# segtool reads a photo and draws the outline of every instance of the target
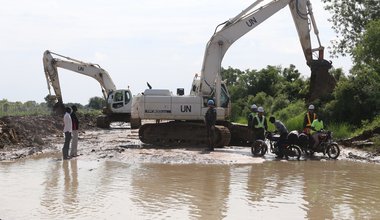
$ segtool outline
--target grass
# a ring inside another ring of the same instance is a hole
[[[333,124],[328,124],[328,126],[329,127],[325,128],[333,132],[333,138],[336,139],[343,139],[347,138],[352,137],[353,133],[353,129],[352,126],[351,126],[346,123],[331,123]]]
[[[287,118],[289,119],[283,122],[288,129],[288,131],[292,131],[295,130],[299,131],[303,129],[303,123],[304,115],[302,114],[300,114],[292,118]]]
[[[378,116],[374,118],[375,119],[370,122],[366,121],[362,122],[362,126],[354,131],[352,136],[356,136],[361,134],[365,131],[371,130],[375,129],[375,128],[380,126],[380,115],[378,115]]]
[[[237,120],[235,120],[236,123],[243,124],[247,125],[248,123],[248,119],[245,117],[238,117]]]

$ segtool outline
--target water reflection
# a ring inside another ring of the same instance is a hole
[[[303,207],[305,203],[304,199],[302,197],[304,180],[302,174],[296,171],[299,167],[298,162],[287,163],[279,162],[273,163],[271,162],[252,166],[250,169],[247,185],[247,195],[251,208],[250,212],[263,217],[270,218],[275,218],[280,216],[284,219],[301,219],[306,216],[306,212]],[[288,175],[290,170],[292,171],[292,175]]]
[[[193,165],[133,164],[108,161],[94,161],[76,160],[63,161],[43,158],[12,163],[0,163],[0,218],[5,219],[171,219],[321,219],[377,219],[380,214],[380,165],[355,163],[340,161],[295,161],[289,162],[273,161],[260,164],[236,165]]]
[[[54,161],[50,161],[50,168],[45,172],[46,180],[44,184],[45,188],[41,200],[41,206],[42,208],[41,213],[52,215],[65,215],[65,213],[73,213],[78,207],[78,170],[77,159],[72,160]]]
[[[64,160],[62,164],[64,175],[64,185],[63,198],[64,196],[63,202],[68,209],[75,209],[76,205],[78,202],[77,196],[78,190],[78,178],[77,161],[78,160],[74,159],[69,161],[68,160]]]
[[[141,167],[138,171],[139,175],[134,175],[132,181],[131,185],[133,189],[133,201],[138,204],[142,215],[149,213],[153,215],[151,219],[163,219],[175,216],[181,217],[188,216],[198,219],[221,219],[225,217],[225,212],[228,208],[227,200],[229,195],[230,170],[228,166],[208,166],[186,165],[149,165]]]
[[[363,219],[364,217],[368,219],[375,219],[380,213],[379,209],[380,207],[380,191],[378,183],[380,182],[379,172],[368,168],[372,166],[368,164],[352,163],[342,163],[338,161],[332,161],[328,163],[310,163],[307,165],[321,168],[318,169],[305,170],[304,174],[306,182],[305,189],[305,199],[309,202],[308,206],[308,218],[315,219],[322,217],[332,219]]]

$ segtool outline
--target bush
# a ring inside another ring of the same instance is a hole
[[[362,121],[362,123],[361,127],[355,130],[351,136],[356,136],[363,133],[365,131],[372,130],[380,126],[380,115],[376,116],[371,122],[367,121]]]
[[[277,118],[284,122],[289,120],[295,117],[298,117],[298,115],[303,114],[305,113],[306,112],[305,107],[305,105],[303,101],[300,100],[298,101],[291,103],[285,108],[275,113],[276,117]],[[303,121],[303,115],[302,115],[302,119]],[[301,127],[303,122],[302,120]]]
[[[283,122],[288,129],[289,132],[293,130],[295,130],[299,131],[303,130],[303,124],[304,114],[302,113],[300,114],[299,114],[294,117],[289,118]]]
[[[346,123],[331,123],[333,124],[328,124],[326,128],[324,129],[326,129],[333,132],[333,138],[336,139],[343,139],[351,137],[353,133],[353,127]]]

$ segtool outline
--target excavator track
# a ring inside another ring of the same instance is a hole
[[[206,128],[204,124],[195,122],[170,121],[166,123],[148,124],[142,125],[139,130],[139,137],[142,142],[148,144],[157,145],[161,145],[174,147],[181,146],[208,146],[208,141]],[[215,147],[221,147],[226,146],[230,143],[231,135],[229,129],[218,124],[215,128]]]

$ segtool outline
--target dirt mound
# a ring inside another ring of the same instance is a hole
[[[63,118],[59,116],[50,116],[47,115],[43,116],[8,116],[0,118],[0,149],[9,148],[39,146],[44,144],[43,138],[50,136],[62,136],[63,124]],[[90,129],[95,127],[96,120],[95,116],[85,115],[78,115],[80,122],[80,129]]]

